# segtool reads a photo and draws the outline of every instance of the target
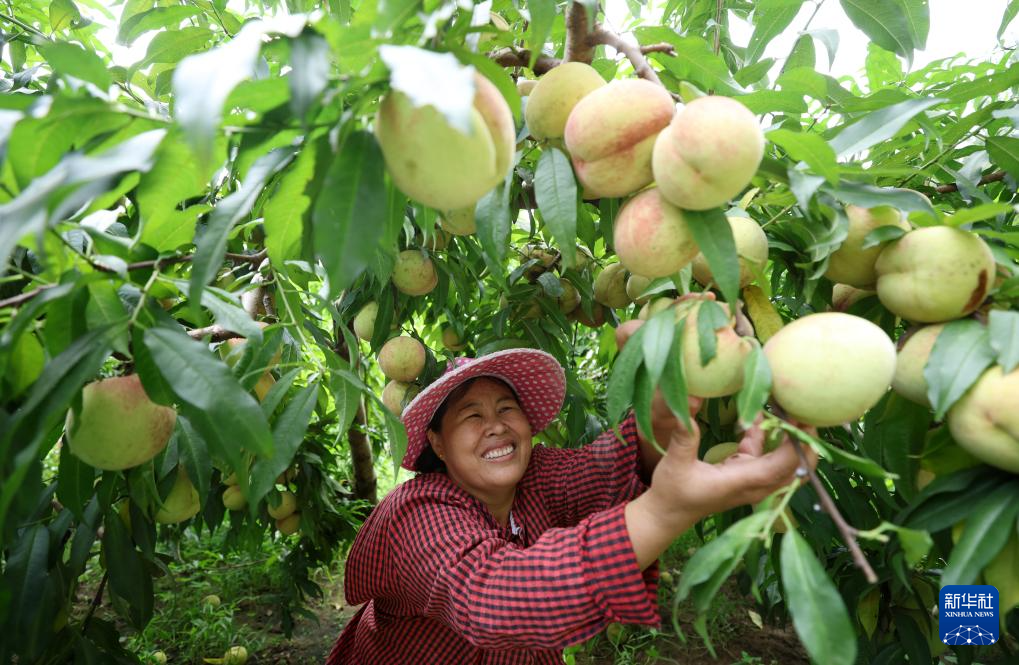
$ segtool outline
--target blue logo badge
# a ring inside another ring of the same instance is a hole
[[[999,640],[999,596],[997,588],[990,585],[949,585],[941,588],[939,603],[939,630],[941,641],[948,645],[991,645]]]

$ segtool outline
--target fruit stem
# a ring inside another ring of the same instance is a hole
[[[797,435],[790,438],[795,450],[801,461],[801,469],[805,469],[810,482],[818,496],[822,508],[832,519],[853,556],[854,563],[863,573],[870,584],[878,583],[878,577],[864,555],[859,545],[856,537],[858,530],[847,523],[843,517],[814,469],[808,462],[801,443]],[[800,433],[799,429],[783,422],[782,426],[787,432]]]

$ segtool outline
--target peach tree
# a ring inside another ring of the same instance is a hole
[[[155,612],[153,586],[182,534],[223,530],[231,547],[278,542],[288,583],[283,628],[318,589],[309,572],[341,555],[379,491],[395,482],[407,442],[397,414],[455,356],[523,346],[545,349],[566,367],[569,391],[561,415],[537,440],[549,446],[579,446],[632,411],[647,433],[655,388],[690,426],[687,397],[704,398],[698,420],[706,459],[723,464],[742,428],[760,418],[774,443],[784,435],[820,454],[819,467],[763,504],[713,516],[695,527],[705,542],[675,578],[675,598],[695,608],[694,631],[710,646],[705,616],[724,581],[735,575],[768,620],[788,620],[814,661],[834,664],[930,662],[947,650],[937,634],[937,594],[943,584],[991,583],[1000,591],[1003,639],[984,655],[1013,654],[1019,646],[1019,543],[1019,238],[1015,204],[1019,164],[1018,67],[1005,43],[985,59],[960,55],[914,66],[937,14],[924,0],[841,0],[841,32],[862,32],[870,42],[855,77],[830,75],[841,33],[812,23],[823,0],[671,0],[659,3],[385,0],[224,2],[22,0],[0,11],[0,619],[0,658],[21,663],[138,662],[95,608],[108,603],[134,630],[146,626]],[[638,317],[647,321],[620,353],[612,335],[619,322]],[[102,578],[91,603],[76,600],[86,570]],[[999,42],[1019,10],[1012,0],[995,20]],[[605,16],[629,9],[623,31]],[[973,649],[960,647],[955,662],[973,662]]]

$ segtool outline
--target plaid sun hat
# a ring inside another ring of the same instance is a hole
[[[404,409],[401,419],[406,429],[408,438],[407,451],[401,467],[414,471],[422,453],[429,444],[426,435],[427,428],[437,410],[453,390],[466,381],[477,377],[488,376],[503,380],[513,388],[534,433],[540,432],[554,420],[563,405],[566,387],[564,370],[556,359],[546,352],[534,349],[516,348],[497,352],[477,358],[457,357],[447,367],[443,375],[421,391]]]

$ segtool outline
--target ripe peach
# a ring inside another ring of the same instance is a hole
[[[995,262],[990,250],[981,238],[974,233],[946,226],[935,226],[913,230],[898,240],[888,244],[881,252],[876,263],[878,297],[884,306],[896,315],[913,322],[929,323],[949,321],[965,316],[978,308],[986,297],[995,274]]]
[[[432,291],[438,283],[438,277],[431,259],[418,250],[403,250],[397,257],[392,276],[392,282],[400,292],[413,296],[424,295]]]
[[[702,210],[718,207],[738,194],[752,179],[763,157],[764,137],[757,118],[741,103],[733,99],[714,95],[694,99],[679,111],[658,137],[654,145],[652,159],[654,178],[664,197],[681,209]]]
[[[582,98],[596,89],[605,86],[606,82],[594,68],[587,64],[579,62],[567,62],[552,69],[540,78],[530,93],[525,112],[526,122],[532,136],[537,140],[561,138],[564,132],[567,119],[573,109]]]
[[[857,302],[867,297],[876,295],[876,291],[860,289],[844,284],[834,284],[832,294],[832,308],[834,311],[845,312]]]
[[[895,346],[882,329],[865,319],[843,313],[829,312],[808,315],[786,325],[765,343],[764,352],[772,372],[772,395],[776,401],[790,416],[803,423],[823,427],[839,425],[857,420],[885,394],[893,378],[896,358]]]
[[[828,279],[858,288],[872,287],[877,281],[875,265],[883,247],[879,246],[862,249],[863,242],[868,234],[876,228],[893,225],[908,231],[911,227],[899,210],[890,206],[879,206],[869,209],[849,204],[845,209],[849,220],[848,235],[840,247],[829,258],[829,265],[825,275]]]
[[[652,182],[651,154],[655,139],[661,130],[665,128],[675,113],[675,105],[669,93],[662,87],[642,79],[615,80],[615,81],[588,94],[574,108],[567,121],[564,134],[566,147],[571,157],[578,180],[592,197],[620,197],[636,191]]]
[[[472,206],[505,178],[511,168],[515,149],[515,131],[512,113],[498,89],[482,75],[474,75],[475,95],[470,121],[470,132],[466,134],[450,125],[442,114],[432,106],[415,107],[410,99],[398,90],[391,90],[381,102],[375,121],[375,132],[389,172],[398,188],[410,197],[437,210],[450,210]]]
[[[739,259],[739,282],[740,288],[747,286],[755,279],[755,273],[761,272],[767,264],[768,256],[768,240],[763,230],[757,222],[750,218],[737,216],[727,216],[731,228]],[[692,263],[693,277],[699,284],[706,285],[714,280],[709,266],[703,254],[699,253],[694,258]]]
[[[619,212],[614,222],[614,248],[622,264],[632,271],[651,278],[674,275],[696,256],[698,249],[682,211],[663,199],[658,188],[652,188],[638,194],[626,203]]]
[[[417,339],[407,336],[399,336],[388,340],[379,351],[379,366],[386,377],[392,380],[410,382],[417,378],[424,368],[426,357],[425,347]]]

